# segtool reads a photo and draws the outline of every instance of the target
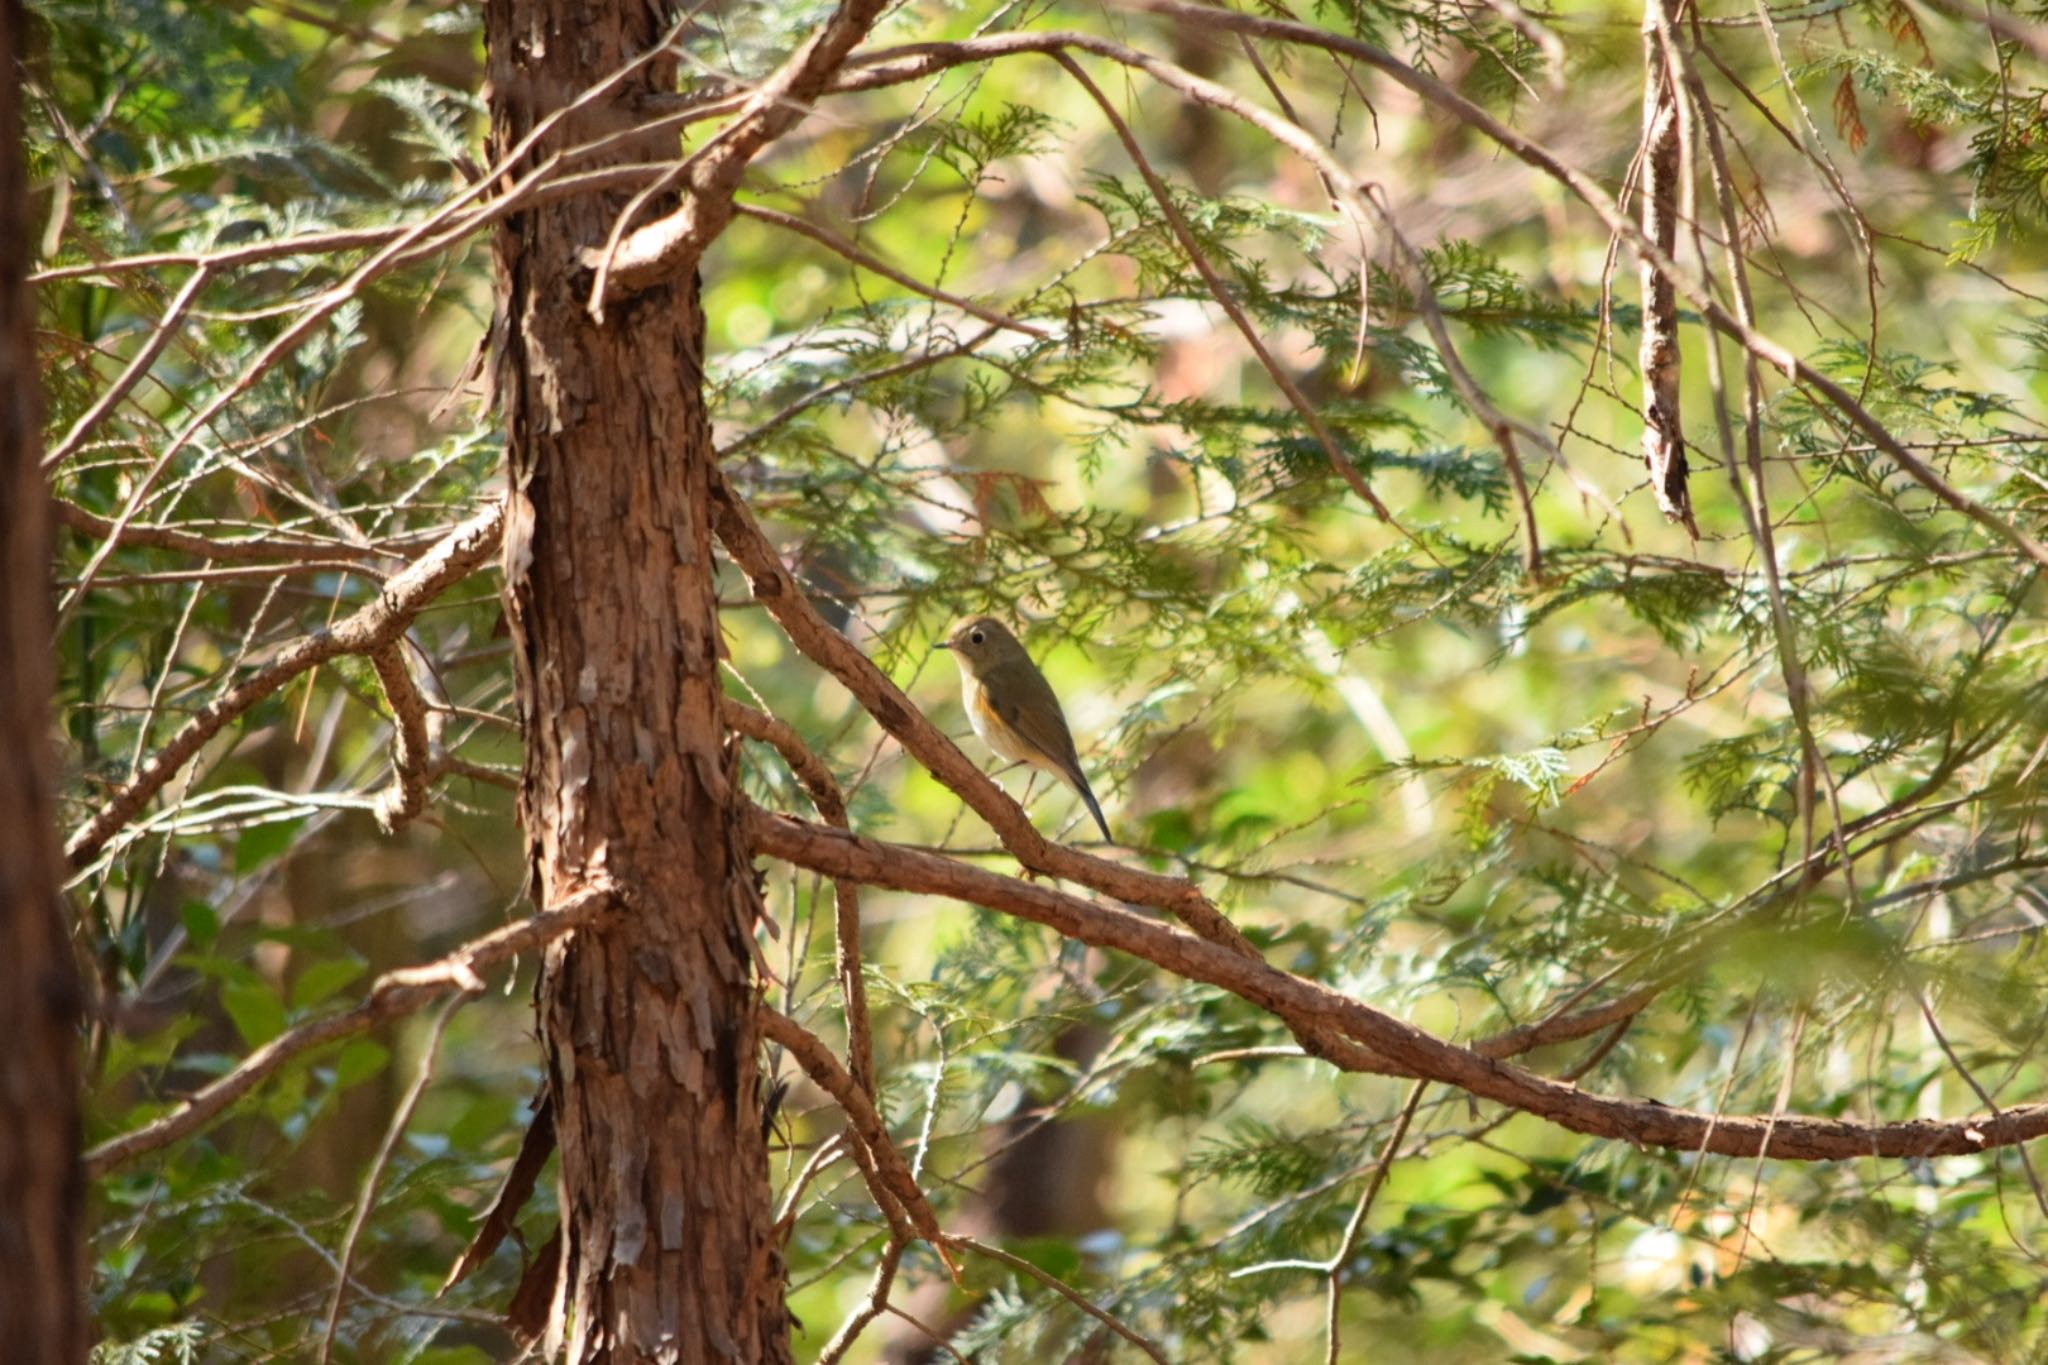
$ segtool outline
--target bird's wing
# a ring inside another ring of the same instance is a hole
[[[1078,751],[1055,694],[1035,665],[1027,662],[1002,665],[983,681],[983,691],[996,715],[1035,749],[1052,757],[1058,771],[1083,799],[1107,842],[1115,842],[1080,761]]]
[[[1001,664],[983,679],[984,692],[997,716],[1036,750],[1049,756],[1057,766],[1079,778],[1080,768],[1077,750],[1055,693],[1035,666],[1027,661]]]

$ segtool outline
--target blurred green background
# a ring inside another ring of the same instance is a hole
[[[1543,556],[1534,576],[1501,449],[1454,394],[1389,235],[1335,212],[1314,170],[1228,116],[1089,58],[1221,275],[1399,525],[1363,506],[1209,295],[1096,105],[1048,58],[1023,55],[825,104],[749,173],[741,199],[807,218],[914,276],[1038,328],[1004,332],[759,218],[737,218],[704,264],[718,438],[731,473],[824,611],[978,758],[939,639],[961,614],[1012,618],[1060,693],[1126,861],[1198,879],[1272,960],[1446,1036],[1469,1040],[1656,982],[1663,990],[1631,1025],[1526,1059],[1598,1092],[1722,1112],[1947,1117],[2036,1100],[2041,1074],[2043,591],[2015,550],[1931,497],[1825,405],[1767,375],[1760,473],[1791,630],[1782,641],[1715,425],[1703,329],[1682,326],[1698,542],[1657,514],[1641,466],[1635,263],[1553,182],[1364,66],[1263,42],[1250,47],[1307,128],[1388,201],[1489,400],[1554,439],[1569,467],[1522,442]],[[1413,1088],[1295,1056],[1276,1021],[1238,1000],[987,911],[869,890],[862,901],[886,1115],[951,1228],[1006,1247],[1186,1360],[1321,1360],[1334,1256],[1346,1360],[2021,1360],[2041,1351],[2043,1196],[2024,1155],[1806,1165],[1632,1150],[1428,1088],[1348,1251],[1345,1234]],[[236,677],[375,596],[376,577],[319,547],[411,554],[497,488],[500,437],[466,370],[491,318],[488,241],[475,233],[378,275],[163,463],[172,435],[376,246],[309,237],[304,252],[218,266],[142,382],[55,467],[70,827]],[[80,948],[95,964],[91,1140],[132,1129],[297,1020],[355,1001],[372,979],[526,913],[509,656],[489,574],[441,598],[408,638],[457,772],[415,825],[381,836],[367,808],[388,773],[389,717],[368,666],[346,659],[296,681],[227,730],[74,884]],[[1710,3],[1690,31],[1729,146],[1760,327],[1840,381],[1969,497],[2041,536],[2048,472],[2042,429],[2044,111],[2039,58],[1942,8],[1891,1],[1766,9]],[[43,223],[40,339],[53,450],[137,351],[205,251],[423,220],[479,170],[481,14],[466,5],[37,3],[29,146]],[[428,1015],[299,1059],[206,1134],[117,1169],[94,1187],[93,1297],[108,1360],[299,1360],[319,1351],[348,1219],[402,1094],[432,1068],[354,1251],[335,1358],[451,1364],[517,1355],[499,1320],[527,1248],[509,1244],[447,1295],[438,1292],[516,1148],[539,1077],[524,970],[454,1015],[436,1048]],[[1572,1],[1536,16],[1562,43],[1558,67],[1492,8],[1336,2],[1297,17],[1401,53],[1618,193],[1632,173],[1642,82],[1638,11]],[[1014,869],[991,835],[793,648],[729,573],[730,689],[792,723],[842,778],[860,831]],[[883,1317],[849,1359],[925,1359],[932,1330],[975,1361],[1136,1358],[1040,1278],[973,1257],[959,1287],[917,1246]],[[1126,11],[1055,3],[892,10],[871,47],[1021,28],[1095,32],[1274,102],[1238,40]],[[843,1160],[801,1189],[789,1256],[802,1359],[863,1302],[886,1227]],[[766,863],[775,1005],[839,1040],[829,885]],[[692,81],[760,77],[830,10],[733,2],[703,9],[686,35]],[[80,528],[128,509],[139,524],[223,540],[299,537],[315,565],[289,572],[126,543],[75,593],[102,535]],[[829,1099],[792,1078],[776,1163],[786,1187],[839,1122]],[[1705,168],[1679,257],[1726,283]],[[1042,828],[1093,843],[1072,795],[1010,773]],[[1818,780],[1806,787],[1781,647],[1809,673]],[[810,814],[779,759],[748,749],[755,799]],[[536,1246],[553,1222],[548,1181],[521,1224]],[[1723,346],[1736,423],[1742,356]]]

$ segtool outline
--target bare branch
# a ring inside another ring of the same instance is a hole
[[[95,1179],[131,1160],[202,1130],[237,1100],[296,1057],[313,1049],[365,1031],[381,1022],[416,1011],[435,998],[451,991],[469,992],[477,987],[483,972],[582,927],[623,904],[621,891],[608,884],[584,890],[552,907],[484,935],[433,962],[387,972],[376,981],[362,1002],[346,1012],[300,1023],[249,1054],[234,1070],[205,1086],[170,1113],[92,1148],[83,1158],[88,1175]]]
[[[906,1244],[902,1240],[891,1239],[885,1248],[861,1307],[848,1317],[824,1348],[819,1357],[819,1365],[838,1365],[863,1331],[887,1309],[888,1301]]]
[[[1166,1365],[1169,1359],[1161,1347],[1094,1303],[1051,1273],[1023,1258],[968,1236],[952,1238],[953,1243],[998,1261],[1046,1286],[1116,1334],[1136,1346],[1152,1359]]]
[[[203,708],[67,841],[66,858],[73,869],[84,867],[209,740],[235,718],[307,670],[342,654],[371,654],[395,642],[428,603],[483,565],[496,553],[502,524],[502,503],[494,502],[448,532],[434,547],[384,585],[377,598],[331,629],[299,638],[269,663]]]
[[[930,1243],[951,1268],[952,1263],[946,1249],[947,1236],[942,1232],[926,1198],[866,1092],[839,1063],[825,1043],[793,1020],[762,1004],[757,1011],[762,1034],[788,1051],[815,1083],[831,1095],[845,1113],[854,1135],[856,1156],[865,1151],[879,1180],[873,1183],[877,1203],[887,1212],[892,1202],[904,1212],[919,1237]]]
[[[429,746],[426,704],[408,670],[402,632],[399,637],[368,652],[368,657],[379,678],[393,716],[392,783],[377,799],[374,814],[380,829],[388,835],[418,815],[425,806],[428,784]]]
[[[1337,1250],[1326,1263],[1327,1284],[1326,1301],[1326,1365],[1338,1365],[1341,1340],[1341,1302],[1345,1268],[1353,1254],[1367,1218],[1388,1174],[1429,1083],[1419,1080],[1414,1086],[1392,1131],[1385,1141],[1371,1176],[1354,1209]]]
[[[166,526],[130,522],[123,526],[70,502],[58,498],[54,502],[58,522],[82,534],[104,540],[111,539],[124,546],[140,546],[180,552],[226,564],[242,564],[288,570],[315,554],[323,559],[362,564],[393,561],[410,550],[422,548],[442,532],[411,534],[373,545],[357,545],[334,541],[304,539],[283,534],[269,535],[256,539],[223,541]]]
[[[374,1205],[378,1186],[434,1072],[445,1031],[456,1010],[482,988],[480,979],[473,989],[465,986],[456,999],[449,1002],[435,1019],[431,1035],[422,1052],[412,1084],[408,1088],[393,1113],[379,1149],[366,1172],[336,1259],[336,1281],[327,1316],[319,1358],[320,1365],[330,1363],[341,1314],[350,1285],[352,1264],[360,1236]]]
[[[844,0],[831,18],[770,77],[753,90],[730,123],[695,157],[682,205],[663,218],[631,232],[615,248],[596,253],[603,258],[585,263],[601,267],[608,277],[600,304],[626,297],[693,269],[702,253],[734,216],[734,193],[747,166],[762,150],[805,118],[814,100],[828,89],[832,76],[886,7],[884,0]]]
[[[62,464],[144,375],[183,325],[184,316],[209,278],[208,267],[201,265],[193,270],[154,326],[148,339],[136,352],[122,372],[100,395],[44,457],[41,464],[47,470]]]
[[[1659,1104],[1598,1096],[1457,1046],[1341,993],[1123,910],[904,847],[864,839],[754,809],[745,820],[756,850],[834,876],[847,876],[903,891],[957,898],[1046,925],[1067,937],[1134,955],[1182,977],[1218,986],[1283,1018],[1336,1030],[1394,1064],[1388,1070],[1451,1085],[1582,1134],[1677,1150],[1797,1160],[1841,1160],[1865,1157],[1909,1158],[1974,1154],[2048,1134],[2048,1105],[2031,1105],[1964,1119],[1872,1124],[1813,1117],[1708,1114]]]
[[[1653,983],[1632,990],[1610,1002],[1573,1014],[1559,1013],[1537,1023],[1512,1029],[1471,1044],[1472,1050],[1483,1056],[1502,1059],[1524,1054],[1542,1047],[1585,1037],[1609,1027],[1624,1024],[1646,1009],[1671,983],[1667,981]]]

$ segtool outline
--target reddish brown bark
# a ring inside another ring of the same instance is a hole
[[[86,1344],[78,1228],[82,1192],[77,1101],[77,977],[61,915],[53,794],[54,764],[47,722],[52,679],[49,555],[50,505],[39,467],[39,389],[31,336],[33,311],[25,279],[30,228],[19,108],[20,82],[14,78],[24,27],[18,0],[0,2],[0,168],[0,1040],[0,1219],[0,1354],[26,1365],[84,1360]]]
[[[713,454],[702,389],[703,314],[693,271],[609,304],[601,325],[584,308],[592,282],[577,253],[605,243],[625,194],[556,202],[509,216],[497,235],[502,342],[498,372],[510,484],[503,559],[527,755],[521,803],[539,901],[550,905],[592,887],[616,887],[628,910],[550,946],[538,999],[560,1155],[565,1327],[572,1361],[774,1361],[790,1359],[780,1250],[772,1226],[750,939],[759,906],[749,859],[736,835],[732,764],[719,718],[718,639],[708,507]],[[670,18],[649,5],[590,6],[559,0],[490,0],[486,12],[493,158],[505,156],[529,130],[657,44]],[[675,63],[647,62],[548,136],[542,151],[583,143],[629,126],[634,100],[675,85]],[[674,134],[623,136],[588,166],[672,157]]]

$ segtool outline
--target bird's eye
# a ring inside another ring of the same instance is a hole
[[[970,637],[971,643],[978,645],[984,643],[984,632],[977,629],[971,633]]]

